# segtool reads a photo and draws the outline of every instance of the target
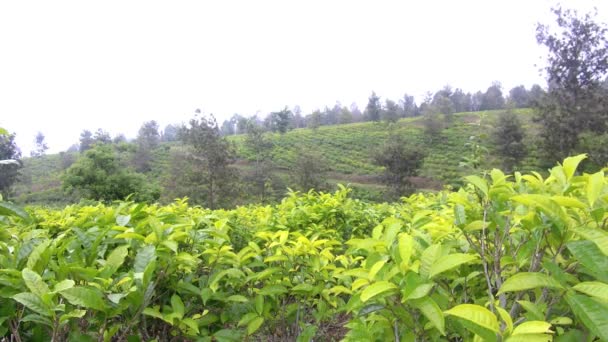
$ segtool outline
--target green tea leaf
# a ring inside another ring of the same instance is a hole
[[[590,296],[595,297],[608,302],[608,284],[603,283],[595,281],[591,282],[582,282],[574,286],[573,285],[573,289],[579,292],[586,294]]]
[[[43,316],[49,317],[53,317],[52,308],[47,305],[40,297],[35,294],[27,292],[23,292],[25,293],[20,293],[13,296],[12,298],[29,309]]]
[[[552,333],[551,329],[551,324],[547,322],[541,321],[528,321],[522,323],[516,327],[513,331],[512,335],[529,334],[547,334]]]
[[[184,303],[183,302],[180,297],[176,294],[174,294],[171,298],[171,306],[173,310],[173,312],[177,314],[178,315],[180,320],[184,317],[185,311]]]
[[[409,303],[414,307],[420,310],[425,317],[440,331],[442,335],[445,335],[445,321],[443,313],[435,301],[429,297],[424,297],[419,299],[411,300]]]
[[[559,282],[547,275],[542,273],[532,272],[521,272],[510,277],[504,282],[499,291],[498,294],[509,292],[523,291],[541,287],[544,288],[563,289]]]
[[[605,172],[602,171],[589,175],[586,188],[587,198],[590,207],[593,207],[596,201],[600,195],[604,187],[605,182],[604,179],[604,173]]]
[[[586,154],[581,154],[579,155],[565,158],[563,162],[563,168],[565,176],[568,181],[573,177],[576,170],[581,161],[587,158]]]
[[[51,292],[48,286],[37,273],[27,268],[22,270],[22,276],[26,285],[31,292],[36,295],[40,296],[40,297]]]
[[[464,321],[465,327],[474,333],[488,340],[496,340],[496,334],[498,334],[500,330],[496,316],[490,311],[484,307],[473,304],[462,304],[456,306],[451,309],[444,312],[444,314],[453,316]]]
[[[569,229],[586,239],[595,243],[600,250],[601,250],[604,255],[608,256],[608,233],[602,230],[598,229],[583,227],[572,227]]]
[[[608,257],[601,252],[596,244],[591,241],[582,240],[580,241],[574,241],[567,243],[567,246],[570,251],[589,273],[599,280],[608,283],[608,272],[604,271],[608,269]]]
[[[429,273],[429,277],[432,278],[439,274],[455,268],[463,264],[469,263],[477,259],[476,255],[460,253],[455,253],[457,254],[452,254],[443,256],[439,258],[436,262],[431,265]]]
[[[247,335],[251,335],[257,331],[261,326],[264,322],[264,318],[258,316],[250,321],[247,325]]]
[[[370,299],[380,295],[396,291],[397,287],[394,284],[387,281],[381,281],[373,284],[365,288],[362,292],[360,298],[362,302],[366,302]]]
[[[608,340],[608,306],[605,304],[593,298],[568,292],[565,297],[566,300],[576,317],[590,330],[602,340]]]
[[[81,287],[74,287],[61,291],[60,294],[69,302],[74,305],[80,306],[101,311],[105,311],[106,306],[103,300],[103,294],[98,290],[93,288]]]
[[[156,259],[156,251],[154,245],[148,245],[139,249],[134,262],[134,271],[137,273],[143,273],[147,265],[152,261]]]

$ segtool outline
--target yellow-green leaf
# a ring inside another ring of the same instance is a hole
[[[400,256],[402,263],[409,264],[409,263],[413,249],[413,237],[406,233],[401,233],[400,235],[399,233],[398,246],[399,256]]]
[[[460,253],[447,255],[440,257],[430,268],[429,275],[430,279],[439,274],[457,267],[463,264],[469,263],[477,259],[476,255]]]
[[[31,292],[41,297],[44,295],[49,293],[50,291],[48,286],[37,273],[27,268],[22,270],[22,276],[26,285]]]
[[[410,304],[421,311],[426,318],[440,331],[442,335],[445,335],[445,321],[443,313],[437,304],[434,300],[427,296],[422,298],[417,299],[410,301]]]
[[[604,173],[605,172],[602,171],[589,175],[586,188],[587,198],[590,206],[592,207],[597,199],[600,195],[604,187]]]
[[[498,294],[508,292],[523,291],[540,287],[547,288],[561,289],[563,288],[558,281],[543,273],[531,272],[521,272],[510,277],[504,282],[499,291]]]
[[[573,286],[573,289],[577,291],[588,295],[594,297],[601,299],[608,302],[608,284],[596,281],[591,282],[583,282]]]
[[[444,314],[450,315],[456,317],[469,323],[466,327],[474,333],[484,337],[488,336],[489,338],[499,332],[499,328],[498,321],[495,315],[485,307],[473,304],[462,304],[444,312]]]
[[[512,335],[529,334],[547,334],[552,333],[551,329],[551,324],[547,322],[541,321],[528,321],[522,323],[514,328]]]
[[[366,302],[368,300],[377,296],[391,292],[397,291],[397,286],[387,281],[381,281],[373,284],[365,288],[362,292],[360,298],[362,302]]]
[[[568,157],[563,161],[563,169],[567,180],[569,181],[573,176],[578,166],[582,160],[586,159],[586,154],[581,154],[576,156]]]

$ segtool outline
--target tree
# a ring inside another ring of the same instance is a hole
[[[341,124],[348,124],[353,122],[353,115],[349,108],[345,106],[343,106],[340,111],[339,122]]]
[[[363,114],[354,101],[352,104],[351,102],[350,108],[349,108],[353,118],[353,122],[361,122],[363,119]]]
[[[524,131],[519,119],[511,110],[507,110],[499,115],[494,134],[496,146],[496,150],[503,160],[503,167],[505,171],[512,171],[514,166],[518,165],[527,154],[526,147],[523,142],[524,136]]]
[[[465,94],[461,89],[457,88],[449,97],[453,105],[454,112],[458,113],[459,112],[465,112],[470,110],[470,103],[471,95],[469,94]]]
[[[486,91],[483,95],[480,106],[480,110],[489,110],[500,109],[504,108],[505,102],[502,92],[502,85],[498,82],[494,82]]]
[[[93,135],[92,135],[91,131],[87,130],[82,130],[84,131],[80,134],[79,145],[79,150],[81,153],[91,148],[94,143]]]
[[[121,163],[112,146],[107,144],[98,144],[86,151],[84,155],[68,168],[63,178],[63,188],[70,193],[75,193],[85,198],[102,201],[123,200],[132,194],[132,199],[139,202],[153,202],[160,196],[160,189],[155,185],[150,183],[146,177],[129,169]]]
[[[0,197],[8,198],[12,185],[19,179],[19,169],[23,166],[20,160],[21,156],[21,153],[15,142],[16,134],[10,134],[3,129],[0,129],[0,161],[4,161],[0,165]]]
[[[316,110],[306,117],[307,125],[310,129],[316,130],[321,124],[322,119],[322,115],[320,111]]]
[[[45,136],[40,132],[38,132],[34,139],[35,145],[35,149],[31,152],[31,156],[34,157],[39,157],[43,156],[48,149],[48,146],[44,140],[45,140]]]
[[[424,132],[428,139],[431,141],[435,140],[441,133],[444,127],[444,120],[442,120],[441,114],[431,105],[427,105],[422,109],[424,110],[423,115]]]
[[[302,191],[308,191],[312,189],[319,191],[323,190],[327,187],[326,180],[326,173],[328,170],[326,161],[320,153],[309,150],[304,150],[299,152],[295,160],[295,164],[291,170],[291,178],[296,188]]]
[[[403,98],[400,101],[402,109],[402,117],[410,117],[417,116],[418,114],[418,109],[415,102],[414,97],[407,94],[404,94]]]
[[[587,131],[597,134],[606,132],[608,121],[608,98],[606,89],[601,85],[608,70],[608,30],[606,25],[594,22],[591,13],[580,17],[576,11],[563,10],[559,7],[551,9],[557,18],[558,32],[552,32],[549,26],[538,24],[536,32],[537,41],[548,49],[547,66],[545,70],[548,83],[547,93],[537,106],[537,119],[541,124],[541,135],[546,153],[552,159],[561,159],[574,151],[578,143],[580,134]]]
[[[151,170],[152,152],[160,143],[160,134],[158,125],[156,121],[152,120],[143,123],[138,132],[138,135],[136,140],[137,144],[137,149],[134,156],[134,160],[137,171],[142,172],[147,172]]]
[[[137,141],[138,145],[143,145],[150,149],[154,149],[159,145],[160,141],[160,136],[158,123],[154,119],[143,123],[138,132]]]
[[[269,128],[273,131],[277,131],[282,134],[286,133],[290,129],[290,125],[292,122],[293,113],[286,107],[282,110],[277,112],[272,112],[269,117],[271,124]]]
[[[380,97],[377,96],[375,92],[374,93],[373,91],[368,100],[368,103],[365,110],[365,115],[368,121],[373,121],[377,122],[380,121],[381,117],[381,112],[382,110],[380,102]]]
[[[258,197],[261,203],[267,202],[268,198],[271,194],[268,192],[272,191],[272,185],[273,181],[272,172],[273,165],[271,159],[271,155],[273,147],[273,143],[264,136],[263,129],[251,121],[249,127],[247,130],[247,136],[245,140],[245,146],[249,153],[253,158],[253,172],[251,179],[253,186],[254,192]]]
[[[382,113],[383,119],[385,121],[388,123],[394,123],[398,121],[399,117],[399,112],[398,114],[399,109],[398,105],[393,101],[389,99],[385,99],[385,107]]]
[[[190,119],[188,126],[181,127],[180,137],[184,144],[188,144],[191,150],[186,153],[187,158],[197,166],[200,177],[183,180],[191,184],[191,189],[200,193],[204,200],[205,205],[213,209],[230,205],[233,197],[237,174],[235,169],[231,167],[234,157],[233,149],[229,142],[221,135],[215,118],[211,115],[209,118],[203,117]]]
[[[169,125],[166,125],[162,133],[161,140],[164,142],[169,142],[176,141],[178,140],[178,136],[179,128],[177,125],[167,124]]]
[[[530,103],[530,97],[529,93],[523,85],[512,88],[509,92],[509,102],[517,108],[524,108],[529,107]]]
[[[100,128],[98,128],[93,137],[95,143],[106,144],[111,144],[112,140],[110,134],[106,131]]]
[[[235,128],[236,124],[236,122],[232,120],[224,120],[221,127],[221,134],[224,136],[230,135],[234,135],[236,132]]]
[[[390,187],[391,191],[394,195],[401,196],[411,193],[413,189],[410,177],[417,175],[418,171],[422,165],[425,155],[419,147],[408,145],[399,135],[392,135],[386,142],[382,148],[378,152],[374,154],[374,162],[380,166],[385,168],[381,179],[386,185]]]

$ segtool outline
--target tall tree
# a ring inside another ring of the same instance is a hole
[[[503,169],[507,171],[512,171],[514,167],[518,165],[527,154],[527,150],[525,144],[523,143],[524,133],[520,120],[511,110],[507,110],[499,115],[498,121],[493,135],[495,138],[496,150],[503,160]]]
[[[10,193],[11,186],[18,180],[19,174],[19,170],[22,166],[20,159],[21,157],[21,153],[15,142],[15,134],[10,134],[3,129],[0,128],[0,160],[6,162],[0,163],[0,193],[1,197],[8,198]]]
[[[383,120],[387,122],[388,123],[394,123],[398,121],[399,117],[399,108],[397,104],[393,101],[389,99],[385,99],[385,105],[384,109],[382,113]]]
[[[79,150],[81,153],[91,148],[95,141],[93,138],[93,134],[88,130],[83,130],[81,134],[80,133],[79,146]]]
[[[301,150],[298,154],[291,170],[291,175],[292,181],[297,189],[304,191],[308,191],[312,189],[319,191],[323,190],[327,187],[326,180],[326,174],[328,170],[327,163],[321,154],[315,151],[307,150]]]
[[[234,154],[233,149],[229,142],[221,135],[217,122],[213,116],[205,117],[191,119],[188,125],[183,127],[180,131],[181,140],[186,144],[190,146],[191,150],[187,154],[188,159],[194,162],[199,168],[197,179],[187,180],[183,180],[191,183],[191,189],[202,194],[205,199],[204,204],[210,208],[214,209],[218,207],[231,205],[232,203],[237,175],[236,171],[231,165],[234,159]]]
[[[35,149],[31,152],[31,156],[34,157],[40,157],[44,155],[48,149],[48,146],[45,141],[45,137],[42,132],[38,132],[36,135],[34,140],[35,144]]]
[[[549,26],[541,24],[537,26],[536,36],[538,43],[545,46],[548,50],[546,73],[548,84],[547,94],[537,106],[537,118],[542,127],[541,134],[544,144],[545,150],[551,159],[562,159],[576,148],[580,134],[585,131],[600,134],[606,132],[608,121],[608,97],[602,82],[608,71],[608,30],[605,24],[596,23],[591,14],[579,15],[576,11],[559,8],[551,9],[557,18],[558,32],[553,32]]]
[[[137,149],[134,156],[134,160],[137,171],[142,172],[147,172],[151,170],[152,152],[160,143],[160,136],[158,123],[156,121],[152,120],[143,123],[138,132],[137,140]]]
[[[381,117],[381,112],[382,110],[379,96],[377,96],[375,92],[372,92],[372,93],[369,98],[368,101],[365,111],[365,115],[368,121],[373,121],[377,122],[380,121]]]
[[[502,92],[502,85],[498,82],[494,82],[486,91],[483,95],[481,101],[480,110],[491,110],[500,109],[504,108],[505,102]]]
[[[161,140],[165,142],[177,141],[178,139],[178,135],[179,129],[178,125],[168,124],[164,129],[162,133]]]
[[[94,133],[93,138],[95,142],[95,143],[104,144],[108,144],[112,143],[112,139],[109,133],[101,128],[98,128],[96,132]]]
[[[530,104],[530,96],[524,85],[520,85],[513,88],[509,91],[509,103],[517,108],[527,108]]]
[[[271,127],[273,131],[277,131],[282,134],[286,133],[290,129],[290,125],[293,120],[293,114],[286,106],[283,110],[276,112],[271,113],[270,116],[272,123]]]
[[[412,117],[418,115],[418,109],[416,105],[414,97],[407,94],[404,94],[404,95],[400,101],[402,110],[402,116],[405,117]]]
[[[266,203],[271,195],[273,182],[272,171],[273,166],[272,164],[271,155],[273,147],[273,143],[264,136],[262,127],[259,126],[253,122],[250,122],[250,126],[247,130],[247,136],[245,140],[245,146],[253,158],[253,173],[251,176],[251,180],[253,184],[253,189],[255,194],[262,203]]]
[[[422,165],[425,155],[419,147],[409,145],[403,140],[401,136],[393,135],[387,141],[380,151],[374,154],[374,160],[377,165],[384,167],[384,172],[382,177],[382,181],[389,186],[393,195],[400,196],[409,194],[413,191],[413,187],[410,178],[417,175],[418,171]]]

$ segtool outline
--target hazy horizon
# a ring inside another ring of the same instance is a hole
[[[556,21],[549,9],[558,2],[548,0],[531,2],[519,1],[491,1],[406,3],[397,1],[345,1],[293,3],[284,1],[199,3],[195,1],[175,2],[148,1],[88,3],[78,1],[42,2],[4,2],[0,4],[0,41],[6,52],[0,56],[0,126],[17,133],[17,142],[24,156],[28,156],[37,131],[43,132],[52,153],[64,150],[76,143],[82,130],[102,128],[113,135],[122,134],[133,139],[143,121],[156,120],[161,128],[170,123],[180,123],[193,117],[196,109],[215,115],[219,123],[236,113],[247,116],[299,105],[304,113],[340,102],[347,106],[355,102],[363,109],[372,90],[382,97],[397,100],[407,93],[416,97],[418,104],[427,91],[436,91],[447,85],[469,92],[484,91],[494,81],[501,82],[505,94],[514,86],[546,83],[539,71],[544,64],[545,50],[536,43],[535,32],[536,23],[552,24]],[[606,22],[608,6],[604,1],[561,1],[564,8],[574,8],[584,13],[595,6],[598,10],[598,20]]]

